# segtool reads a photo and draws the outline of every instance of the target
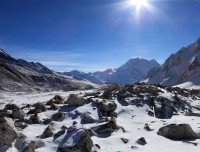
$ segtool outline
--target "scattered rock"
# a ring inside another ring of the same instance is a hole
[[[3,117],[5,118],[0,118],[0,147],[3,147],[4,145],[11,146],[12,142],[18,137],[17,129],[15,128],[14,123],[15,122],[11,121],[13,120],[7,117]]]
[[[31,115],[29,119],[32,124],[41,124],[41,122],[37,114],[33,114],[35,115]]]
[[[66,102],[64,103],[67,104],[69,105],[67,106],[83,106],[85,104],[86,100],[86,99],[82,97],[77,95],[78,94],[70,94]]]
[[[63,129],[59,131],[53,135],[54,139],[54,140],[64,134],[65,134],[65,129]]]
[[[99,144],[95,144],[95,145],[98,149],[102,149],[101,148]]]
[[[144,137],[142,137],[138,139],[137,142],[138,144],[143,145],[147,144],[147,143]]]
[[[37,145],[35,141],[32,141],[28,140],[26,136],[22,134],[16,139],[15,145],[14,145],[18,150],[18,152],[35,152],[35,150],[37,147]]]
[[[197,134],[194,132],[189,124],[172,124],[165,126],[159,129],[159,132],[158,130],[157,134],[165,137],[171,139],[180,140],[184,140],[197,139]]]
[[[82,118],[81,122],[84,123],[94,123],[94,119],[92,118],[88,112],[82,114]]]
[[[153,131],[153,129],[151,129],[147,123],[144,125],[144,129],[147,131]]]
[[[43,112],[47,110],[46,106],[42,103],[39,102],[33,105],[33,107],[36,107],[34,108],[40,112]]]
[[[53,136],[53,130],[52,126],[48,126],[44,131],[41,136],[42,139],[47,138]]]
[[[56,112],[58,113],[53,114],[51,119],[55,121],[60,121],[60,122],[64,120],[65,118],[65,114],[61,112]]]
[[[121,138],[121,139],[126,145],[129,141],[129,140],[125,138]]]
[[[116,128],[117,130],[117,126],[116,121],[117,120],[113,119],[108,122],[102,125],[92,128],[94,131],[95,132],[98,134],[110,134],[114,132],[115,130]]]
[[[73,134],[69,133],[65,135],[68,136],[72,136],[72,138],[70,139],[75,140],[70,142],[66,141],[67,142],[69,143],[60,144],[58,147],[57,152],[90,152],[90,151],[93,146],[93,141],[91,140],[89,132],[86,130],[78,130]]]
[[[12,104],[8,103],[10,104],[5,105],[4,110],[11,110],[20,109],[16,104]]]
[[[98,108],[100,112],[101,111],[103,116],[109,116],[109,114],[110,114],[116,110],[117,106],[115,102],[113,101],[104,100],[102,101],[98,104]]]
[[[47,118],[43,120],[43,124],[46,125],[47,125],[52,122],[52,120],[48,118]]]
[[[53,103],[52,103],[50,107],[50,110],[55,110],[59,109],[59,107]]]
[[[64,102],[63,103],[64,100],[61,96],[57,95],[55,95],[54,98],[53,98],[48,101],[47,101],[46,105],[57,104],[63,104]]]
[[[15,122],[14,125],[16,128],[19,128],[23,130],[24,129],[29,126],[26,124],[28,123],[22,122]]]
[[[20,109],[16,109],[12,110],[12,117],[15,119],[22,119],[25,115],[24,111]]]

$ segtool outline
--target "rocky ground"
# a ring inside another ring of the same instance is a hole
[[[31,94],[1,94],[0,99],[0,152],[11,152],[15,151],[24,152],[42,152],[46,151],[51,152],[101,152],[127,152],[131,151],[154,152],[181,152],[186,152],[190,151],[195,152],[199,152],[200,136],[200,111],[200,90],[189,90],[177,88],[149,85],[139,83],[130,85],[122,87],[115,84],[105,86],[95,90],[64,92],[58,92]]]

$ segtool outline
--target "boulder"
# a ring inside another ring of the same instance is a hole
[[[59,107],[53,103],[52,103],[49,109],[51,110],[55,110],[59,109]]]
[[[94,119],[92,117],[89,113],[90,112],[86,112],[82,114],[82,118],[81,122],[84,123],[94,123]]]
[[[12,104],[8,103],[10,104],[5,105],[4,110],[9,110],[20,109],[16,104]]]
[[[59,95],[55,95],[53,99],[54,99],[54,103],[57,104],[63,104],[64,99]]]
[[[41,124],[41,122],[37,114],[33,114],[35,115],[32,115],[29,119],[31,123],[36,124]]]
[[[4,110],[0,110],[0,118],[7,117],[12,117],[12,113],[10,111]]]
[[[15,122],[14,125],[16,128],[24,129],[29,126],[24,122]]]
[[[143,145],[147,144],[147,143],[144,137],[140,137],[142,138],[139,138],[136,142],[141,145]]]
[[[58,147],[57,152],[90,152],[93,146],[93,142],[91,138],[90,137],[89,131],[81,129],[75,129],[75,130],[66,134],[66,137],[63,138],[68,139],[63,143],[61,143]]]
[[[64,120],[65,118],[65,113],[60,112],[56,112],[58,113],[53,114],[51,119],[55,121],[60,121],[60,122]]]
[[[52,122],[52,120],[48,118],[44,119],[42,123],[45,125],[46,125]]]
[[[14,123],[15,122],[11,121],[13,120],[7,117],[3,117],[5,118],[0,118],[0,148],[4,146],[4,145],[11,146],[12,142],[18,137],[17,129],[15,128]]]
[[[165,137],[170,139],[179,140],[184,140],[197,139],[197,134],[194,132],[189,124],[171,124],[160,128],[158,132],[157,133],[157,134]]]
[[[33,107],[36,107],[34,108],[40,112],[43,112],[47,110],[46,106],[42,103],[39,102],[33,105]]]
[[[35,152],[35,150],[37,147],[37,145],[35,141],[31,141],[27,139],[27,137],[25,135],[21,134],[21,136],[20,134],[18,138],[17,138],[14,146],[18,149],[18,152]]]
[[[77,95],[78,94],[70,94],[66,102],[64,103],[67,104],[69,105],[67,106],[82,106],[86,103],[86,99],[82,97]]]
[[[98,134],[110,134],[114,132],[115,130],[116,128],[117,130],[117,126],[116,121],[117,120],[113,119],[108,122],[102,125],[92,128],[92,131],[93,129],[95,133],[96,132]]]
[[[102,101],[98,104],[98,108],[101,113],[102,111],[102,115],[105,116],[111,116],[112,113],[116,110],[117,106],[115,102],[113,101],[108,100],[104,100]]]
[[[53,136],[53,128],[50,126],[48,126],[44,131],[41,136],[42,139],[47,138]]]
[[[20,119],[24,118],[25,114],[23,110],[19,109],[13,109],[12,112],[12,117],[15,119]]]

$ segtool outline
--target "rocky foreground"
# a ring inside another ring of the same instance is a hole
[[[189,90],[177,88],[149,85],[141,83],[137,83],[132,85],[127,85],[123,87],[114,84],[103,87],[101,89],[83,92],[71,92],[71,94],[65,93],[61,95],[52,95],[38,102],[33,99],[29,102],[30,96],[27,96],[27,103],[20,104],[15,99],[6,104],[5,101],[3,107],[0,111],[0,151],[38,152],[50,151],[65,152],[72,152],[121,151],[155,151],[169,152],[178,151],[190,151],[195,152],[199,151],[199,147],[200,141],[199,137],[200,127],[200,111],[200,90]],[[2,98],[1,102],[6,100]]]

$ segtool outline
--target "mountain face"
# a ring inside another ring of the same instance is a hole
[[[167,86],[171,86],[181,84],[187,82],[191,82],[195,85],[199,85],[200,83],[200,79],[199,81],[200,75],[200,37],[196,42],[188,46],[189,47],[184,47],[181,49],[175,54],[173,54],[166,60],[164,64],[157,68],[152,70],[147,74],[142,82],[144,82],[154,84],[159,84]]]
[[[65,72],[64,74],[69,76],[73,76],[80,79],[85,79],[92,82],[97,84],[108,83],[117,83],[122,85],[136,82],[137,81],[141,80],[146,73],[153,68],[158,67],[159,65],[157,61],[153,60],[147,61],[149,60],[136,58],[135,59],[131,59],[123,65],[120,67],[116,69],[108,69],[102,72],[86,73],[78,71]]]
[[[24,60],[18,60],[12,57],[0,48],[0,90],[9,91],[24,91],[45,90],[69,90],[80,89],[85,87],[89,87],[88,82],[75,80],[73,78],[62,75],[52,71],[40,63],[28,62]]]
[[[86,73],[76,70],[74,70],[70,72],[64,72],[63,74],[67,76],[73,76],[74,79],[81,80],[87,80],[93,83],[98,84],[103,84],[103,82],[99,79],[92,75],[94,74],[90,73]]]

